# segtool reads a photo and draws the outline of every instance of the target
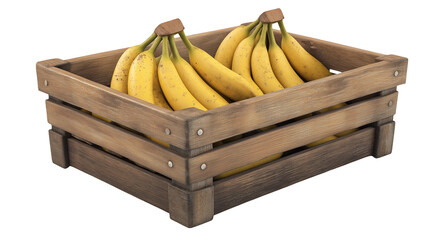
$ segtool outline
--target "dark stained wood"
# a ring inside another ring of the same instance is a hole
[[[114,186],[132,195],[149,203],[166,211],[168,211],[168,186],[171,181],[166,178],[162,177],[118,158],[101,150],[99,150],[75,139],[71,138],[68,141],[70,156],[70,165],[105,182]]]
[[[70,133],[88,141],[94,143],[119,154],[133,161],[139,165],[160,173],[182,183],[187,183],[186,168],[186,159],[145,138],[91,116],[73,108],[48,101],[46,103],[48,119],[49,123],[59,127]],[[174,165],[172,168],[168,167],[168,161],[172,161]]]
[[[178,18],[160,24],[156,27],[155,32],[158,36],[167,36],[178,33],[179,32],[185,29],[180,19]]]
[[[293,149],[346,130],[363,126],[395,114],[397,93],[395,93],[382,97],[378,97],[328,112],[304,119],[300,121],[285,125],[244,139],[223,147],[219,147],[211,151],[189,159],[188,168],[190,182],[197,182],[202,180],[257,161],[273,154]],[[207,168],[201,171],[200,164],[206,164]],[[387,104],[392,101],[392,106]]]
[[[67,136],[68,135],[59,133],[53,130],[49,130],[49,136],[51,153],[52,161],[55,164],[63,168],[67,168],[69,165],[68,153],[67,142]]]
[[[374,148],[373,155],[374,157],[379,158],[389,154],[392,152],[394,135],[395,123],[394,121],[387,123],[380,126],[376,128],[376,135]]]
[[[168,188],[169,208],[170,218],[175,221],[187,227],[193,227],[199,225],[208,221],[212,220],[214,215],[214,188],[215,187],[211,186],[194,191],[185,190],[170,184]]]
[[[259,18],[262,23],[274,23],[279,21],[283,19],[284,19],[283,13],[282,12],[280,8],[276,8],[278,9],[275,9],[263,12],[260,16]]]
[[[398,85],[405,83],[405,75],[407,63],[407,59],[400,58],[393,61],[382,61],[317,80],[261,96],[237,102],[218,108],[203,112],[200,117],[195,117],[189,121],[189,132],[194,133],[200,128],[204,129],[204,135],[189,139],[189,148],[195,148],[201,146],[247,132],[291,119],[331,106],[397,86]],[[397,70],[403,73],[396,77],[392,74]]]
[[[215,204],[215,212],[216,214],[261,196],[314,176],[357,160],[371,155],[374,141],[374,128],[370,127],[351,134],[295,154],[281,158],[272,162],[233,176],[214,182]]]

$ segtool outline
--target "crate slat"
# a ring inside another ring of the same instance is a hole
[[[142,137],[121,128],[105,122],[82,112],[67,106],[63,105],[47,100],[46,105],[48,118],[48,122],[74,135],[113,151],[131,160],[140,165],[183,183],[187,181],[185,172],[186,166],[186,159]],[[174,164],[173,168],[168,167],[168,161],[172,161]]]
[[[168,211],[168,185],[171,181],[132,164],[122,160],[112,155],[88,145],[76,139],[70,138],[69,137],[68,142],[70,165],[105,182],[118,188],[132,195],[166,211]]]
[[[405,83],[406,78],[407,58],[396,57],[389,60],[375,63],[335,75],[282,90],[257,97],[233,103],[229,105],[214,109],[201,113],[201,115],[190,120],[189,127],[189,132],[195,132],[199,129],[204,129],[204,134],[196,138],[191,138],[189,144],[190,148],[194,148],[257,129],[298,117],[328,107],[354,99],[368,95],[387,89],[392,88]],[[394,76],[395,71],[401,72],[398,76]]]
[[[395,114],[397,96],[397,92],[386,96],[377,97],[357,103],[348,106],[334,111],[318,115],[265,132],[242,140],[224,147],[220,147],[211,151],[189,159],[189,174],[190,182],[196,182],[254,162],[270,155],[299,147],[323,138],[346,130],[356,128],[385,118]],[[203,163],[208,167],[202,171],[200,167]]]
[[[239,174],[224,179],[214,183],[215,201],[215,212],[216,214],[251,200],[282,188],[314,176],[357,160],[372,155],[375,130],[372,126],[364,129],[316,147],[288,156]]]

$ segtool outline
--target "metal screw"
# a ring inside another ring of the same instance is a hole
[[[390,108],[393,104],[393,101],[391,99],[388,103],[388,105]]]
[[[398,70],[397,69],[394,73],[394,75],[396,78],[399,74]]]
[[[44,80],[44,85],[47,86],[48,86],[48,81],[46,80]]]
[[[202,169],[200,170],[205,170],[207,166],[204,162],[200,167]]]
[[[197,135],[200,136],[202,135],[204,131],[202,130],[204,129],[198,129],[197,131]]]
[[[169,135],[171,134],[171,130],[168,128],[166,128],[165,131],[166,134]]]
[[[168,165],[171,169],[173,166],[173,162],[172,161],[168,161]]]

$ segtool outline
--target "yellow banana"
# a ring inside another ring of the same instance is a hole
[[[253,97],[261,95],[253,89],[248,81],[244,78],[230,69],[229,69],[216,60],[206,52],[192,45],[182,30],[179,34],[188,49],[190,62],[193,67],[208,84],[216,90],[223,94],[227,97],[235,101],[237,101]]]
[[[306,146],[310,148],[310,147],[314,147],[329,141],[333,140],[337,138],[336,136],[332,135],[316,141],[306,145]]]
[[[263,24],[260,40],[256,45],[252,53],[251,60],[251,69],[253,76],[254,80],[264,93],[268,93],[280,90],[284,88],[275,76],[271,66],[269,58],[268,51],[266,47],[266,40],[267,24]]]
[[[158,73],[158,67],[160,60],[161,57],[160,56],[156,58],[155,59],[156,63],[156,67],[154,83],[153,88],[154,102],[155,100],[154,104],[170,110],[172,110],[172,109],[167,102],[163,93],[159,82]]]
[[[206,83],[204,81],[188,62],[180,56],[175,44],[174,35],[168,36],[170,44],[172,53],[172,57],[171,59],[181,79],[186,87],[190,92],[202,105],[208,109],[212,109],[218,107],[223,106],[229,103],[222,97]]]
[[[236,48],[241,41],[249,35],[251,31],[259,22],[259,20],[257,20],[252,23],[246,26],[240,26],[231,31],[224,39],[219,46],[215,55],[215,59],[217,60],[225,66],[230,69],[232,66],[232,61],[234,54]]]
[[[142,52],[136,57],[131,65],[129,72],[128,79],[128,94],[148,102],[151,103],[155,103],[154,94],[154,84],[156,80],[156,72],[157,68],[155,59],[154,52],[161,40],[159,36],[154,42],[152,46],[149,50]]]
[[[136,56],[143,51],[147,46],[149,44],[156,38],[156,34],[154,32],[150,37],[141,44],[129,48],[122,54],[117,63],[112,77],[110,87],[114,89],[122,92],[127,94],[128,88],[128,74],[132,63]]]
[[[290,64],[287,58],[281,48],[277,44],[273,33],[272,24],[269,24],[268,27],[269,47],[268,51],[271,65],[275,75],[279,81],[282,85],[282,86],[286,88],[298,85],[304,83],[302,80],[294,70]]]
[[[256,40],[255,42],[256,37],[260,35],[259,31],[262,25],[261,26],[261,22],[254,30],[252,34],[248,37],[241,41],[237,47],[233,56],[232,66],[232,70],[244,77],[250,84],[254,89],[257,92],[261,95],[264,93],[261,90],[257,85],[252,78],[251,73],[251,55],[253,51]]]
[[[282,36],[281,48],[282,48],[295,71],[305,80],[310,81],[325,77],[331,75],[328,69],[319,61],[305,50],[285,29],[282,20],[278,22],[281,30]]]
[[[159,82],[167,100],[171,106],[175,110],[179,110],[194,107],[205,111],[207,109],[191,94],[182,81],[174,65],[169,56],[168,45],[168,37],[162,37],[163,41],[163,45],[162,54],[158,68]]]

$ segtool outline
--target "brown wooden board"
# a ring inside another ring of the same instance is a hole
[[[371,123],[395,114],[396,106],[397,93],[392,94],[367,100],[357,103],[332,111],[301,120],[297,122],[278,127],[266,132],[261,133],[214,150],[189,159],[189,174],[190,182],[196,182],[204,179],[208,177],[212,177],[230,170],[247,165],[270,155],[289,150],[302,146],[331,135]],[[201,164],[206,164],[207,168],[201,171]],[[393,104],[389,105],[390,100]]]
[[[57,165],[63,168],[67,168],[69,165],[68,153],[67,144],[67,137],[53,130],[49,130],[50,147],[51,151],[52,162]]]
[[[214,182],[215,201],[215,214],[269,193],[327,171],[371,155],[374,141],[374,128],[370,127],[310,149],[288,156],[239,174]]]
[[[118,158],[101,150],[99,150],[80,141],[69,137],[68,141],[70,165],[105,182],[114,186],[132,195],[166,211],[168,211],[168,188],[169,180]]]
[[[186,159],[161,146],[156,144],[145,138],[91,116],[73,108],[55,103],[48,100],[46,103],[48,119],[49,123],[90,142],[101,146],[130,159],[140,165],[183,183],[187,183],[186,171]],[[171,169],[168,165],[168,161],[172,161],[174,165]]]

